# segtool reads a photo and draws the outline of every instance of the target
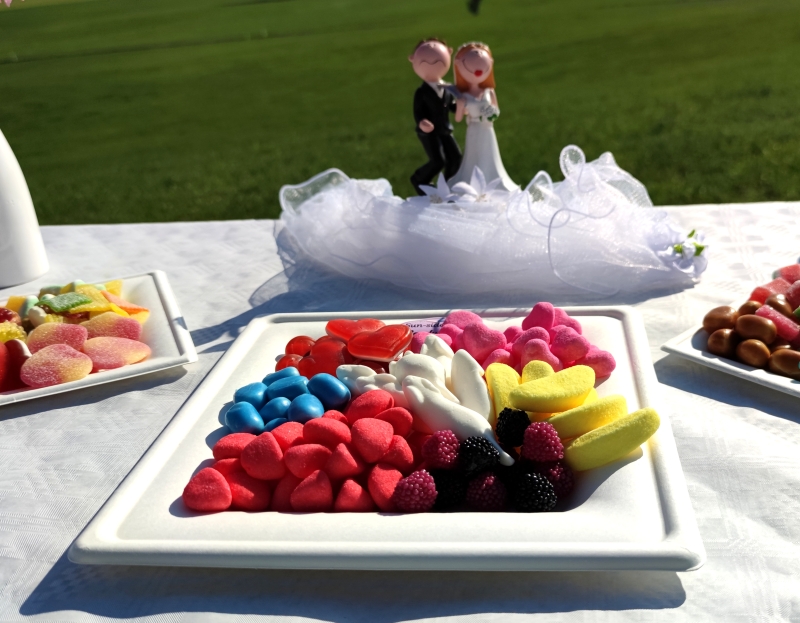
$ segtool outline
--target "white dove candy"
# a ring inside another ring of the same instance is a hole
[[[432,357],[441,363],[445,370],[446,379],[446,383],[449,389],[452,390],[450,381],[451,369],[451,362],[454,356],[453,350],[440,338],[435,335],[428,335],[420,348],[420,354]]]
[[[427,355],[413,353],[404,356],[398,360],[389,363],[389,372],[395,376],[398,383],[402,383],[403,379],[409,376],[413,376],[427,379],[436,386],[439,390],[447,399],[457,403],[459,402],[458,398],[447,388],[445,370],[439,360]]]
[[[362,394],[372,390],[381,389],[391,394],[394,399],[395,406],[399,407],[408,408],[408,404],[400,382],[398,382],[394,375],[386,373],[375,374],[373,370],[373,375],[368,377],[359,377],[355,382],[358,394]]]
[[[351,392],[355,396],[360,395],[364,391],[359,391],[356,382],[359,378],[375,376],[376,372],[370,367],[362,365],[345,364],[337,367],[336,372],[336,376]]]
[[[451,383],[456,396],[462,405],[478,413],[488,421],[491,421],[493,407],[486,384],[483,379],[484,371],[481,366],[466,350],[462,349],[455,353],[452,361],[451,374]]]
[[[514,459],[501,449],[496,440],[493,431],[489,422],[476,412],[462,405],[454,403],[446,399],[430,381],[417,377],[409,376],[403,380],[403,389],[415,418],[424,422],[427,426],[436,431],[450,429],[461,442],[469,437],[478,436],[485,438],[500,452],[500,464],[507,466],[514,465]]]

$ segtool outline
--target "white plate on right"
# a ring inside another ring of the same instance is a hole
[[[734,376],[800,398],[800,382],[762,369],[755,368],[731,359],[722,358],[707,351],[706,346],[708,334],[700,325],[688,330],[662,345],[661,349],[666,352]]]

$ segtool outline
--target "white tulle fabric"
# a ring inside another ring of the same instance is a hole
[[[482,292],[524,290],[536,295],[600,296],[693,285],[707,264],[698,234],[690,240],[672,223],[665,212],[655,209],[643,185],[619,167],[609,152],[588,164],[581,149],[570,145],[562,151],[560,161],[565,180],[554,184],[548,174],[540,171],[525,189],[504,190],[497,179],[487,183],[480,169],[474,169],[470,183],[461,182],[450,188],[441,177],[436,187],[424,187],[427,196],[405,199],[394,196],[388,180],[353,180],[337,169],[328,170],[297,186],[285,186],[281,189],[282,221],[305,253],[324,265],[354,278],[377,278],[401,286],[436,292]]]

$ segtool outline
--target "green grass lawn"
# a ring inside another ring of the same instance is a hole
[[[467,12],[464,0],[88,0],[15,0],[9,9],[0,3],[0,125],[24,170],[42,224],[277,217],[277,191],[283,183],[297,183],[328,167],[338,167],[354,178],[388,177],[399,195],[412,194],[408,176],[425,158],[414,133],[411,104],[418,81],[406,58],[419,38],[438,34],[454,44],[479,38],[493,47],[501,116],[495,125],[507,170],[517,182],[525,184],[542,168],[559,180],[558,153],[569,142],[582,146],[590,159],[611,150],[621,165],[646,184],[656,204],[800,199],[800,3],[795,0],[484,0],[478,17]],[[463,123],[456,134],[463,145]]]

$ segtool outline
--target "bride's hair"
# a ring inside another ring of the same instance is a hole
[[[471,49],[481,49],[487,52],[493,60],[490,48],[485,44],[481,42],[468,42],[459,47],[454,57],[453,65],[455,86],[461,92],[469,91],[470,85],[459,73],[457,63],[454,61]],[[492,67],[485,79],[478,86],[481,88],[495,88],[494,69],[494,65],[492,62]]]

